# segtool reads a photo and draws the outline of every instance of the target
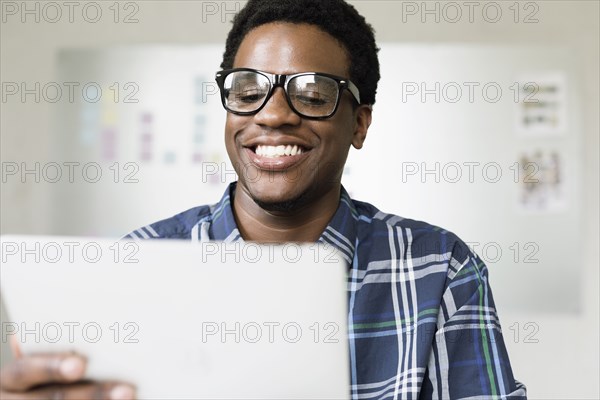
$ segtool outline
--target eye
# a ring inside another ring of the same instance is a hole
[[[261,90],[254,88],[246,90],[238,91],[229,91],[228,96],[228,100],[233,103],[237,103],[237,102],[249,104],[259,101],[264,98],[265,92]]]
[[[256,102],[263,98],[265,94],[261,91],[254,89],[251,90],[243,91],[236,96],[239,101],[246,103],[251,103]]]
[[[305,90],[299,93],[294,95],[294,100],[300,102],[305,105],[312,106],[322,106],[327,104],[331,102],[329,96],[325,96],[321,93],[317,91]]]

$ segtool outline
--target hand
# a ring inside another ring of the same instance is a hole
[[[0,370],[0,400],[83,400],[87,399],[100,400],[108,399],[121,400],[133,400],[135,396],[135,388],[123,382],[108,381],[98,382],[84,380],[87,362],[84,356],[73,353],[34,354],[23,356],[16,352],[16,360]]]

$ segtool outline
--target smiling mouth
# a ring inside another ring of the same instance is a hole
[[[293,156],[299,155],[305,153],[310,150],[301,146],[295,145],[280,145],[276,146],[264,145],[258,145],[251,148],[254,153],[259,156],[269,158],[275,158]]]

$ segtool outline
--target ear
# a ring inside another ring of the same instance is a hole
[[[353,147],[357,149],[361,149],[366,138],[367,132],[372,120],[372,107],[369,105],[359,105],[355,111],[355,130],[353,136],[352,143]]]

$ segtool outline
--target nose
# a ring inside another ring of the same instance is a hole
[[[261,110],[253,117],[256,124],[275,128],[284,125],[298,125],[301,121],[301,117],[291,109],[286,99],[284,89],[281,87],[275,87],[271,96]]]

